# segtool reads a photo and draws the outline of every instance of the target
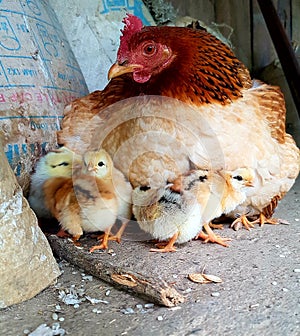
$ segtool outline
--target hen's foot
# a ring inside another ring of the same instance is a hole
[[[168,242],[163,242],[155,244],[158,248],[159,249],[153,249],[155,248],[150,249],[150,252],[158,252],[163,253],[170,252],[174,252],[176,251],[176,247],[174,247],[174,243],[175,243],[178,237],[178,233],[175,233]]]
[[[258,223],[261,227],[265,224],[269,224],[274,225],[280,224],[280,220],[276,218],[268,218],[264,215],[261,213],[258,218],[259,219],[257,219],[251,223],[256,224]]]
[[[251,230],[249,229],[254,228],[254,223],[255,225],[256,221],[249,221],[246,216],[247,215],[243,215],[234,220],[230,226],[232,228],[236,231],[238,231],[243,225],[247,230]]]

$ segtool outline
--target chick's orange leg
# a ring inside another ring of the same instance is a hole
[[[223,230],[224,229],[223,224],[218,224],[210,222],[209,224],[210,228],[215,229]]]
[[[80,242],[78,241],[81,236],[82,235],[75,235],[77,236],[73,236],[72,239],[73,242],[75,246],[81,246]]]
[[[168,252],[174,252],[176,251],[176,247],[174,247],[174,243],[175,243],[177,239],[179,234],[178,235],[178,231],[177,233],[175,233],[167,243],[157,243],[156,246],[160,248],[156,249],[153,248],[149,250],[151,251],[149,252],[159,252],[163,253]]]
[[[112,236],[109,237],[108,240],[113,240],[118,242],[119,243],[121,242],[121,238],[127,225],[129,221],[130,220],[126,220],[125,222],[124,220],[120,228],[116,234]]]
[[[103,236],[102,243],[100,245],[96,245],[90,248],[90,252],[92,252],[99,249],[107,249],[108,247],[108,243],[110,231],[111,228],[107,228],[109,229],[106,229],[104,234]]]
[[[251,230],[249,229],[254,228],[254,225],[256,221],[252,221],[252,222],[247,219],[246,215],[243,215],[234,220],[230,226],[232,228],[237,231],[238,230],[243,226],[248,230]]]
[[[67,238],[71,236],[71,235],[64,230],[62,229],[60,229],[56,234],[57,237],[63,238]]]
[[[204,224],[204,227],[207,233],[206,235],[202,230],[195,238],[196,239],[203,239],[205,243],[209,242],[214,243],[216,243],[225,247],[226,247],[230,246],[226,243],[232,240],[233,239],[229,238],[221,237],[215,234],[210,227],[209,224]]]

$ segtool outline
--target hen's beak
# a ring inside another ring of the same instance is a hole
[[[141,69],[143,66],[136,64],[121,65],[117,62],[111,66],[111,67],[108,72],[108,80],[110,80],[113,78],[117,77],[126,73],[130,73],[133,72],[138,69]]]

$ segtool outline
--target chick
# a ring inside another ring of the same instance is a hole
[[[38,218],[43,218],[48,219],[53,217],[50,211],[45,205],[43,186],[46,180],[52,177],[72,177],[73,165],[79,161],[79,157],[72,151],[65,147],[58,148],[60,149],[49,152],[38,161],[34,172],[31,177],[31,183],[28,200],[31,207],[34,211]]]
[[[226,242],[232,240],[230,239],[220,237],[214,234],[210,227],[210,224],[212,220],[219,217],[223,214],[228,214],[234,210],[246,200],[246,191],[251,187],[253,187],[254,173],[251,168],[239,168],[231,172],[223,170],[213,172],[211,171],[207,173],[207,183],[200,185],[201,190],[199,190],[198,197],[198,202],[200,203],[202,211],[201,218],[203,226],[207,234],[202,231],[196,236],[196,239],[200,238],[205,240],[205,243],[209,241],[215,243],[225,246],[228,246]],[[183,177],[182,176],[173,181],[173,190],[180,191]],[[184,175],[185,176],[192,173],[192,171]]]
[[[124,207],[118,207],[120,203],[113,184],[113,162],[105,150],[100,150],[96,152],[88,152],[83,155],[83,161],[81,169],[75,171],[72,178],[68,177],[54,177],[46,181],[44,185],[44,191],[46,200],[46,204],[53,215],[60,223],[63,229],[69,232],[73,237],[73,241],[76,242],[84,232],[91,232],[104,231],[104,235],[100,245],[93,246],[90,250],[90,253],[97,249],[107,249],[109,240],[120,238],[121,233],[116,237],[109,237],[110,231],[117,218],[119,211],[125,214]]]
[[[245,201],[248,189],[253,187],[254,179],[254,174],[252,169],[248,168],[239,168],[231,172],[222,170],[215,173],[211,173],[209,177],[210,183],[206,184],[206,189],[203,189],[199,195],[198,200],[204,210],[202,214],[203,226],[207,234],[202,231],[195,237],[203,239],[207,242],[217,243],[224,246],[228,246],[226,242],[232,240],[230,239],[220,237],[214,234],[210,227],[211,221],[219,217],[223,214],[226,215],[233,211],[241,204]]]
[[[110,157],[108,153],[103,149],[97,151],[92,151],[85,153],[84,158],[84,162],[85,166],[84,170],[87,175],[90,171],[93,176],[94,173],[96,177],[99,170],[99,163],[101,166],[101,158],[105,163],[105,160],[109,161],[109,174],[102,178],[106,179],[104,180],[110,179],[114,190],[115,196],[117,200],[117,217],[122,223],[121,227],[115,235],[109,238],[109,240],[115,240],[119,242],[127,224],[131,218],[132,214],[132,199],[131,201],[132,188],[131,184],[125,178],[125,177],[121,171],[114,167],[113,162]]]
[[[134,189],[132,197],[133,205],[133,213],[141,229],[151,234],[156,239],[160,241],[169,241],[166,243],[157,243],[158,249],[150,249],[151,252],[172,252],[176,251],[174,243],[184,243],[190,240],[198,234],[201,229],[201,209],[197,197],[199,189],[199,185],[205,183],[207,171],[197,170],[182,179],[182,184],[180,192],[176,190],[172,190],[172,184],[168,184],[165,188],[153,189],[146,187],[138,187]]]
[[[207,171],[196,169],[180,176],[164,189],[155,190],[142,187],[136,188],[133,193],[133,212],[141,228],[152,235],[155,239],[164,240],[169,239],[169,243],[161,249],[151,249],[151,251],[168,252],[175,251],[174,242],[183,243],[195,237],[220,244],[226,246],[231,239],[219,237],[213,233],[209,226],[210,221],[224,213],[231,211],[238,205],[244,201],[246,196],[244,190],[253,183],[249,178],[249,169],[239,169],[233,172],[218,171],[218,172]],[[202,227],[206,230],[207,234],[201,231]]]

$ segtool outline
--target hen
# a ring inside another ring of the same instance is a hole
[[[156,188],[164,186],[166,182],[191,169],[191,160],[198,168],[215,170],[223,169],[232,171],[241,167],[252,169],[254,173],[254,186],[248,194],[243,206],[237,211],[233,210],[230,215],[246,224],[245,215],[263,215],[271,222],[271,218],[278,202],[292,186],[299,172],[300,160],[299,150],[291,136],[285,131],[285,104],[283,95],[279,88],[251,79],[248,71],[227,46],[206,31],[175,27],[143,27],[141,20],[129,14],[124,20],[125,25],[121,38],[116,62],[109,71],[108,76],[110,81],[103,91],[97,91],[85,97],[76,100],[66,107],[61,130],[58,134],[58,142],[78,152],[101,146],[107,150],[112,157],[117,168],[121,170],[134,186],[147,185]]]

